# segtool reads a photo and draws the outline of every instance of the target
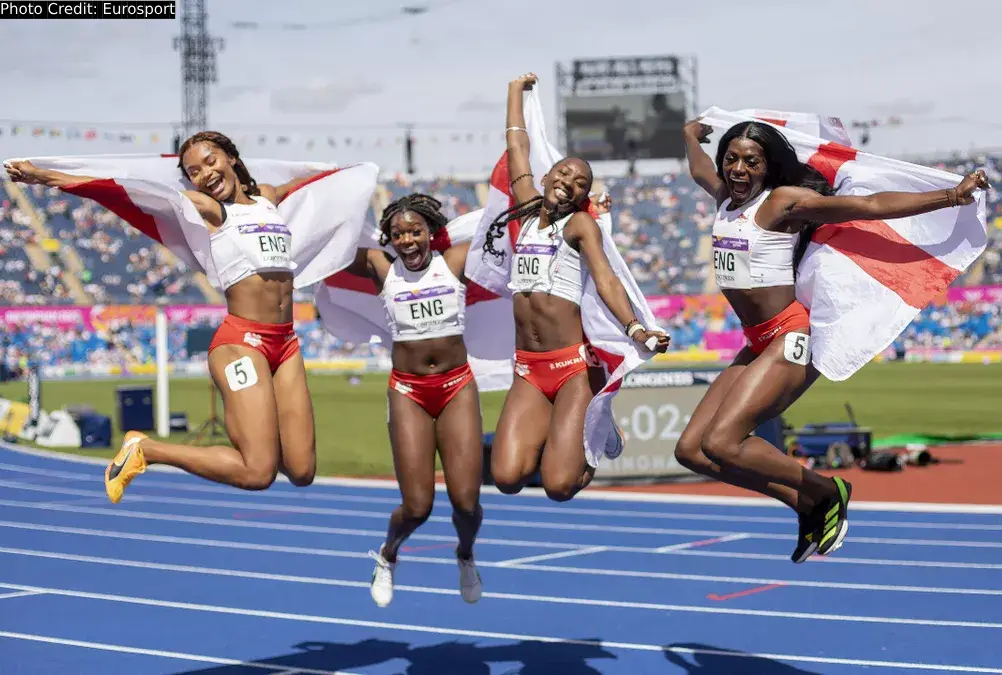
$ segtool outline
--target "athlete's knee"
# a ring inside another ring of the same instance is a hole
[[[701,441],[702,452],[711,460],[721,465],[733,465],[737,462],[741,449],[741,441],[734,439],[732,434],[718,427],[712,427],[705,432]]]
[[[434,502],[434,490],[431,495],[411,496],[404,499],[402,506],[403,514],[405,519],[419,526],[427,521],[431,514]]]
[[[274,482],[278,473],[278,469],[277,464],[260,463],[262,464],[248,465],[245,469],[242,476],[239,477],[237,487],[247,490],[257,491],[269,488]]]
[[[316,474],[316,462],[314,457],[285,468],[285,473],[291,484],[297,487],[306,487],[311,485],[314,481]]]
[[[456,512],[465,513],[472,513],[477,510],[479,499],[479,480],[476,484],[459,488],[450,487],[448,493],[451,504]]]
[[[583,482],[581,476],[570,473],[562,473],[555,476],[542,476],[542,482],[545,493],[550,500],[558,502],[565,502],[570,500],[581,490]]]
[[[686,433],[684,431],[675,446],[674,455],[680,465],[690,470],[698,472],[712,463],[703,451],[702,442],[700,435],[693,433]]]
[[[494,483],[498,490],[505,494],[516,494],[520,492],[524,486],[530,474],[515,462],[499,460],[496,455],[492,457],[491,468],[491,472]]]

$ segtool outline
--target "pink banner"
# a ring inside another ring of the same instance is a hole
[[[952,287],[947,290],[947,303],[979,302],[1002,303],[1002,286],[988,286],[984,287]]]
[[[83,329],[88,330],[105,330],[117,323],[128,322],[139,324],[152,324],[155,320],[157,306],[145,305],[99,305],[85,306],[0,307],[0,328],[6,329],[21,325],[37,325],[54,326],[61,330]],[[164,307],[169,323],[176,325],[190,325],[197,324],[220,325],[227,312],[226,306],[221,305],[178,305]],[[295,303],[294,308],[294,321],[307,322],[316,318],[315,308],[309,303]]]
[[[746,339],[743,331],[739,330],[717,332],[711,331],[704,332],[704,345],[706,350],[733,351],[737,351],[746,345]]]

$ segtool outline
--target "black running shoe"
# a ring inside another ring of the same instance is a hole
[[[831,498],[823,503],[823,521],[813,537],[818,543],[816,552],[822,556],[827,555],[841,547],[848,530],[848,506],[851,498],[852,488],[851,484],[837,477],[833,478],[836,488],[836,494]]]
[[[815,538],[816,532],[820,525],[819,518],[820,510],[816,507],[807,513],[798,513],[799,528],[797,545],[791,556],[792,563],[800,564],[807,560],[817,549],[817,544]]]

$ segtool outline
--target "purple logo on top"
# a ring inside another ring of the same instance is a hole
[[[264,233],[281,234],[291,236],[291,232],[285,224],[276,224],[258,223],[256,224],[242,224],[237,227],[240,234],[257,234]]]
[[[405,302],[419,300],[453,294],[455,289],[445,286],[437,286],[428,288],[411,291],[407,291],[398,293],[393,296],[394,302]]]
[[[749,251],[749,243],[747,239],[732,237],[713,236],[713,248],[718,248],[739,251]]]
[[[515,250],[515,254],[534,255],[554,255],[558,249],[558,245],[542,244],[519,244]]]

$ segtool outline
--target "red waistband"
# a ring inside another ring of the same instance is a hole
[[[743,327],[743,331],[749,342],[751,348],[757,355],[777,337],[784,334],[798,329],[809,328],[810,324],[809,312],[803,304],[796,300],[786,308],[771,319],[751,327]]]
[[[243,332],[253,332],[262,335],[286,335],[294,331],[294,322],[290,322],[278,324],[271,324],[254,321],[236,316],[231,314],[227,314],[223,322]]]
[[[403,372],[396,369],[391,369],[391,378],[406,384],[424,386],[436,386],[443,385],[456,378],[464,376],[466,373],[471,372],[471,368],[468,362],[451,370],[441,373],[421,375]]]
[[[539,352],[533,352],[517,349],[515,353],[516,360],[527,364],[545,362],[559,361],[581,356],[581,348],[588,343],[579,343],[574,345],[554,350]]]

